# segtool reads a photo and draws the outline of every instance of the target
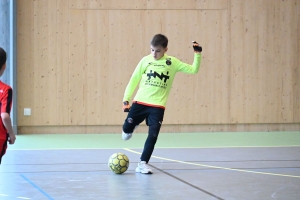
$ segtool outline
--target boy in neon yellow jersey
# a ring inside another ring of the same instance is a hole
[[[149,161],[155,146],[160,129],[163,120],[165,107],[172,85],[174,79],[177,72],[182,72],[190,74],[196,74],[199,70],[201,62],[201,57],[202,47],[199,46],[197,42],[193,42],[194,52],[194,61],[192,65],[187,64],[182,62],[176,58],[165,54],[168,49],[168,41],[167,37],[161,34],[157,34],[152,39],[150,44],[151,54],[142,58],[133,73],[124,93],[123,104],[123,109],[125,112],[129,112],[123,126],[122,138],[125,140],[129,140],[132,136],[134,130],[142,121],[146,120],[146,123],[149,128],[148,135],[145,143],[143,152],[141,156],[141,160],[136,168],[136,172],[146,174],[152,174],[152,171],[147,164]],[[132,106],[130,107],[129,102],[138,84],[139,84],[139,87],[135,97],[134,97]]]

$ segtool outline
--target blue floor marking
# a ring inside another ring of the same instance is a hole
[[[40,188],[36,185],[30,180],[22,174],[20,174],[21,177],[29,183],[35,188],[38,190],[50,200],[55,200],[53,198]]]

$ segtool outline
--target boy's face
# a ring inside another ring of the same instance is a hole
[[[151,54],[155,60],[159,60],[162,56],[163,57],[168,48],[167,47],[165,48],[161,47],[163,46],[159,46],[153,47],[155,46],[150,45],[151,50]]]

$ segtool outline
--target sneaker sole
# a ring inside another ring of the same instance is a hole
[[[149,174],[153,174],[153,172],[144,172],[137,170],[135,170],[136,173]]]

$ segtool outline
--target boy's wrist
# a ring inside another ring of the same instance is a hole
[[[125,112],[129,112],[131,107],[129,104],[129,101],[123,101],[123,111]]]

